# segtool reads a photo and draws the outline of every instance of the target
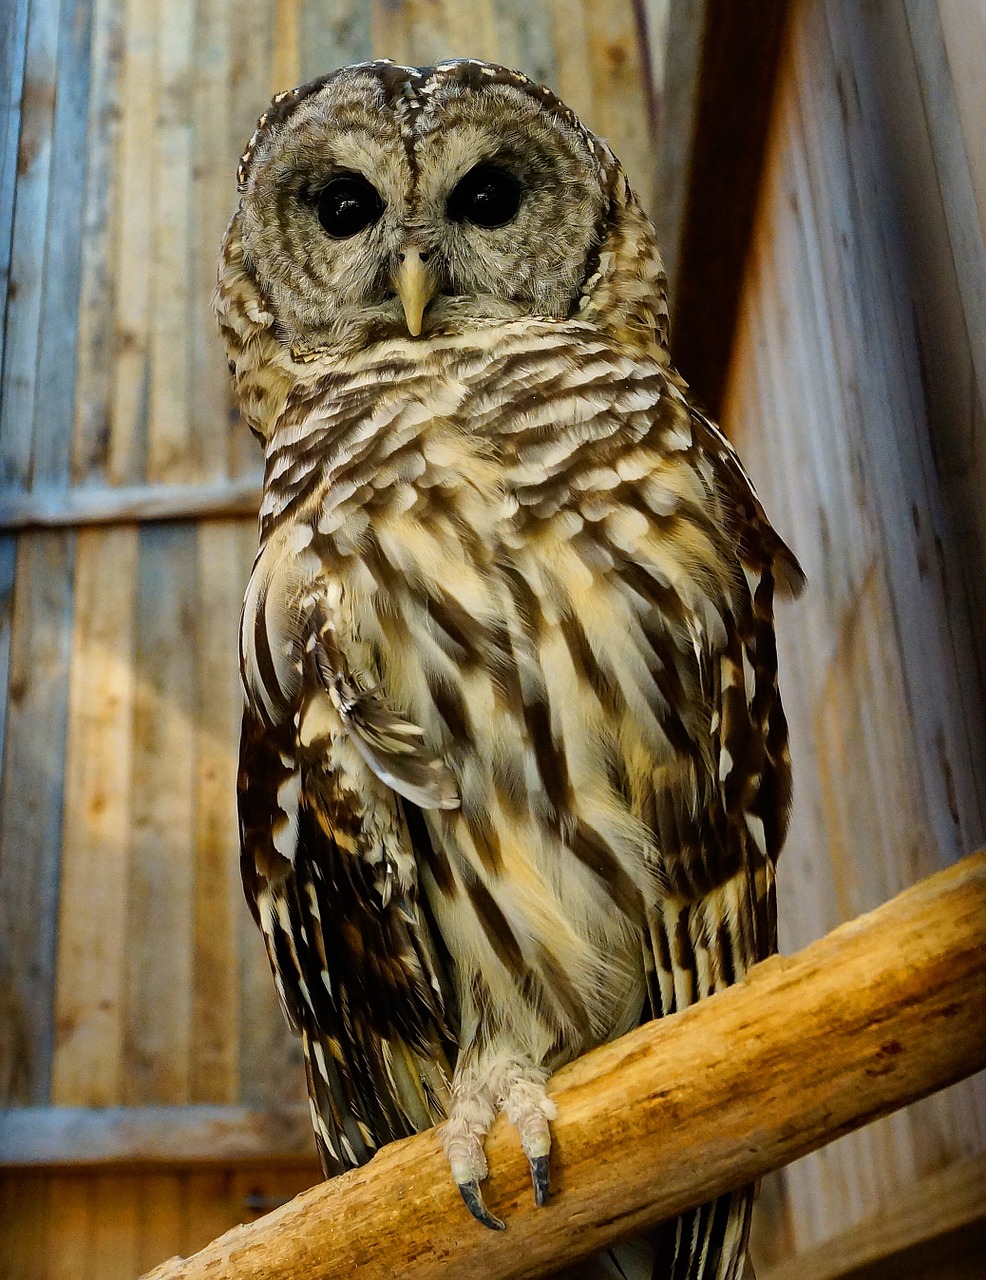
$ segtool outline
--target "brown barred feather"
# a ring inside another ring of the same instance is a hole
[[[796,594],[803,580],[794,557],[773,530],[735,453],[668,365],[665,281],[652,233],[614,156],[549,92],[504,69],[468,62],[415,70],[382,63],[343,70],[277,99],[248,146],[240,169],[241,204],[227,231],[216,306],[245,416],[267,447],[260,547],[244,605],[240,655],[246,699],[239,786],[244,888],[265,939],[284,1009],[302,1037],[317,1140],[327,1173],[365,1161],[380,1144],[451,1116],[446,1143],[453,1165],[482,1178],[481,1148],[468,1145],[516,1080],[535,1098],[547,1072],[648,1017],[666,1016],[731,984],[776,947],[774,872],[791,804],[787,732],[777,690],[772,594]],[[747,1187],[684,1215],[652,1236],[586,1265],[601,1274],[728,1280],[742,1273],[753,1193]],[[465,171],[491,153],[524,190],[517,216],[497,231],[452,226],[443,202]],[[338,168],[363,171],[382,193],[379,219],[349,238],[324,235],[310,195]],[[428,258],[434,290],[420,338],[410,338],[392,284],[402,244]]]

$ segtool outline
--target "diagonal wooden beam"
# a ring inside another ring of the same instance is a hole
[[[150,1273],[148,1280],[317,1280],[338,1276],[419,1280],[437,1276],[530,1277],[545,1273],[753,1179],[986,1065],[986,850],[927,880],[791,957],[774,957],[755,968],[744,983],[659,1023],[650,1023],[558,1072],[551,1091],[559,1107],[552,1154],[553,1194],[546,1208],[534,1209],[526,1164],[509,1125],[497,1123],[486,1146],[493,1172],[486,1187],[487,1203],[508,1222],[502,1234],[487,1231],[468,1218],[457,1197],[434,1131],[386,1147],[365,1167],[312,1189],[253,1225],[236,1228],[188,1260],[173,1259]]]
[[[659,179],[665,192],[673,182],[669,196],[679,213],[676,244],[667,247],[673,287],[671,337],[673,362],[714,417],[719,416],[759,191],[788,0],[703,0],[701,36],[681,43],[698,47],[686,57],[673,55],[678,42],[676,27],[691,35],[696,7],[693,0],[672,0],[669,21],[671,30],[666,97],[667,118],[658,165]],[[690,125],[686,170],[679,157],[683,146],[678,131]],[[687,117],[681,121],[681,101],[687,102]]]

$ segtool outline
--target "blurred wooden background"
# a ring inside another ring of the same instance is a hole
[[[791,951],[984,841],[986,830],[986,431],[982,414],[986,372],[986,8],[971,0],[401,0],[11,0],[0,14],[0,274],[7,285],[0,354],[0,1107],[0,1276],[12,1280],[129,1280],[173,1252],[185,1252],[315,1180],[299,1054],[279,1015],[259,938],[240,899],[232,795],[236,722],[235,621],[254,549],[259,454],[233,407],[209,309],[217,245],[234,200],[234,162],[271,94],[343,63],[380,55],[420,64],[458,53],[502,61],[552,85],[619,152],[659,226],[675,285],[675,359],[739,444],[771,515],[806,564],[811,590],[780,618],[783,671],[796,762],[796,817],[780,870],[781,945]],[[763,1278],[983,1275],[982,1208],[956,1190],[986,1183],[986,1088],[972,1080],[840,1142],[768,1180],[758,1212],[756,1250]]]

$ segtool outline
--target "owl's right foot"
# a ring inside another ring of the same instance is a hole
[[[478,1222],[492,1229],[501,1230],[505,1224],[485,1207],[479,1184],[489,1174],[483,1143],[496,1114],[504,1111],[518,1131],[530,1166],[536,1206],[543,1206],[547,1200],[549,1183],[550,1120],[556,1117],[557,1109],[546,1093],[547,1072],[518,1062],[501,1060],[482,1071],[467,1067],[459,1074],[453,1088],[448,1120],[442,1127],[443,1142],[454,1179],[466,1206]]]
[[[488,1083],[473,1072],[466,1071],[459,1075],[453,1087],[448,1119],[442,1127],[442,1139],[453,1176],[465,1204],[475,1219],[495,1231],[504,1229],[504,1222],[490,1213],[484,1204],[479,1184],[489,1174],[483,1144],[497,1111]]]

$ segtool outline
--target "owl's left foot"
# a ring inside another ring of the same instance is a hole
[[[536,1204],[541,1207],[547,1200],[549,1185],[550,1120],[556,1117],[557,1109],[546,1093],[547,1072],[515,1061],[499,1060],[483,1070],[468,1066],[456,1075],[448,1119],[442,1128],[442,1136],[452,1173],[466,1206],[477,1221],[492,1229],[503,1229],[504,1223],[485,1208],[479,1184],[489,1173],[483,1143],[497,1112],[504,1112],[517,1129],[530,1166]]]

